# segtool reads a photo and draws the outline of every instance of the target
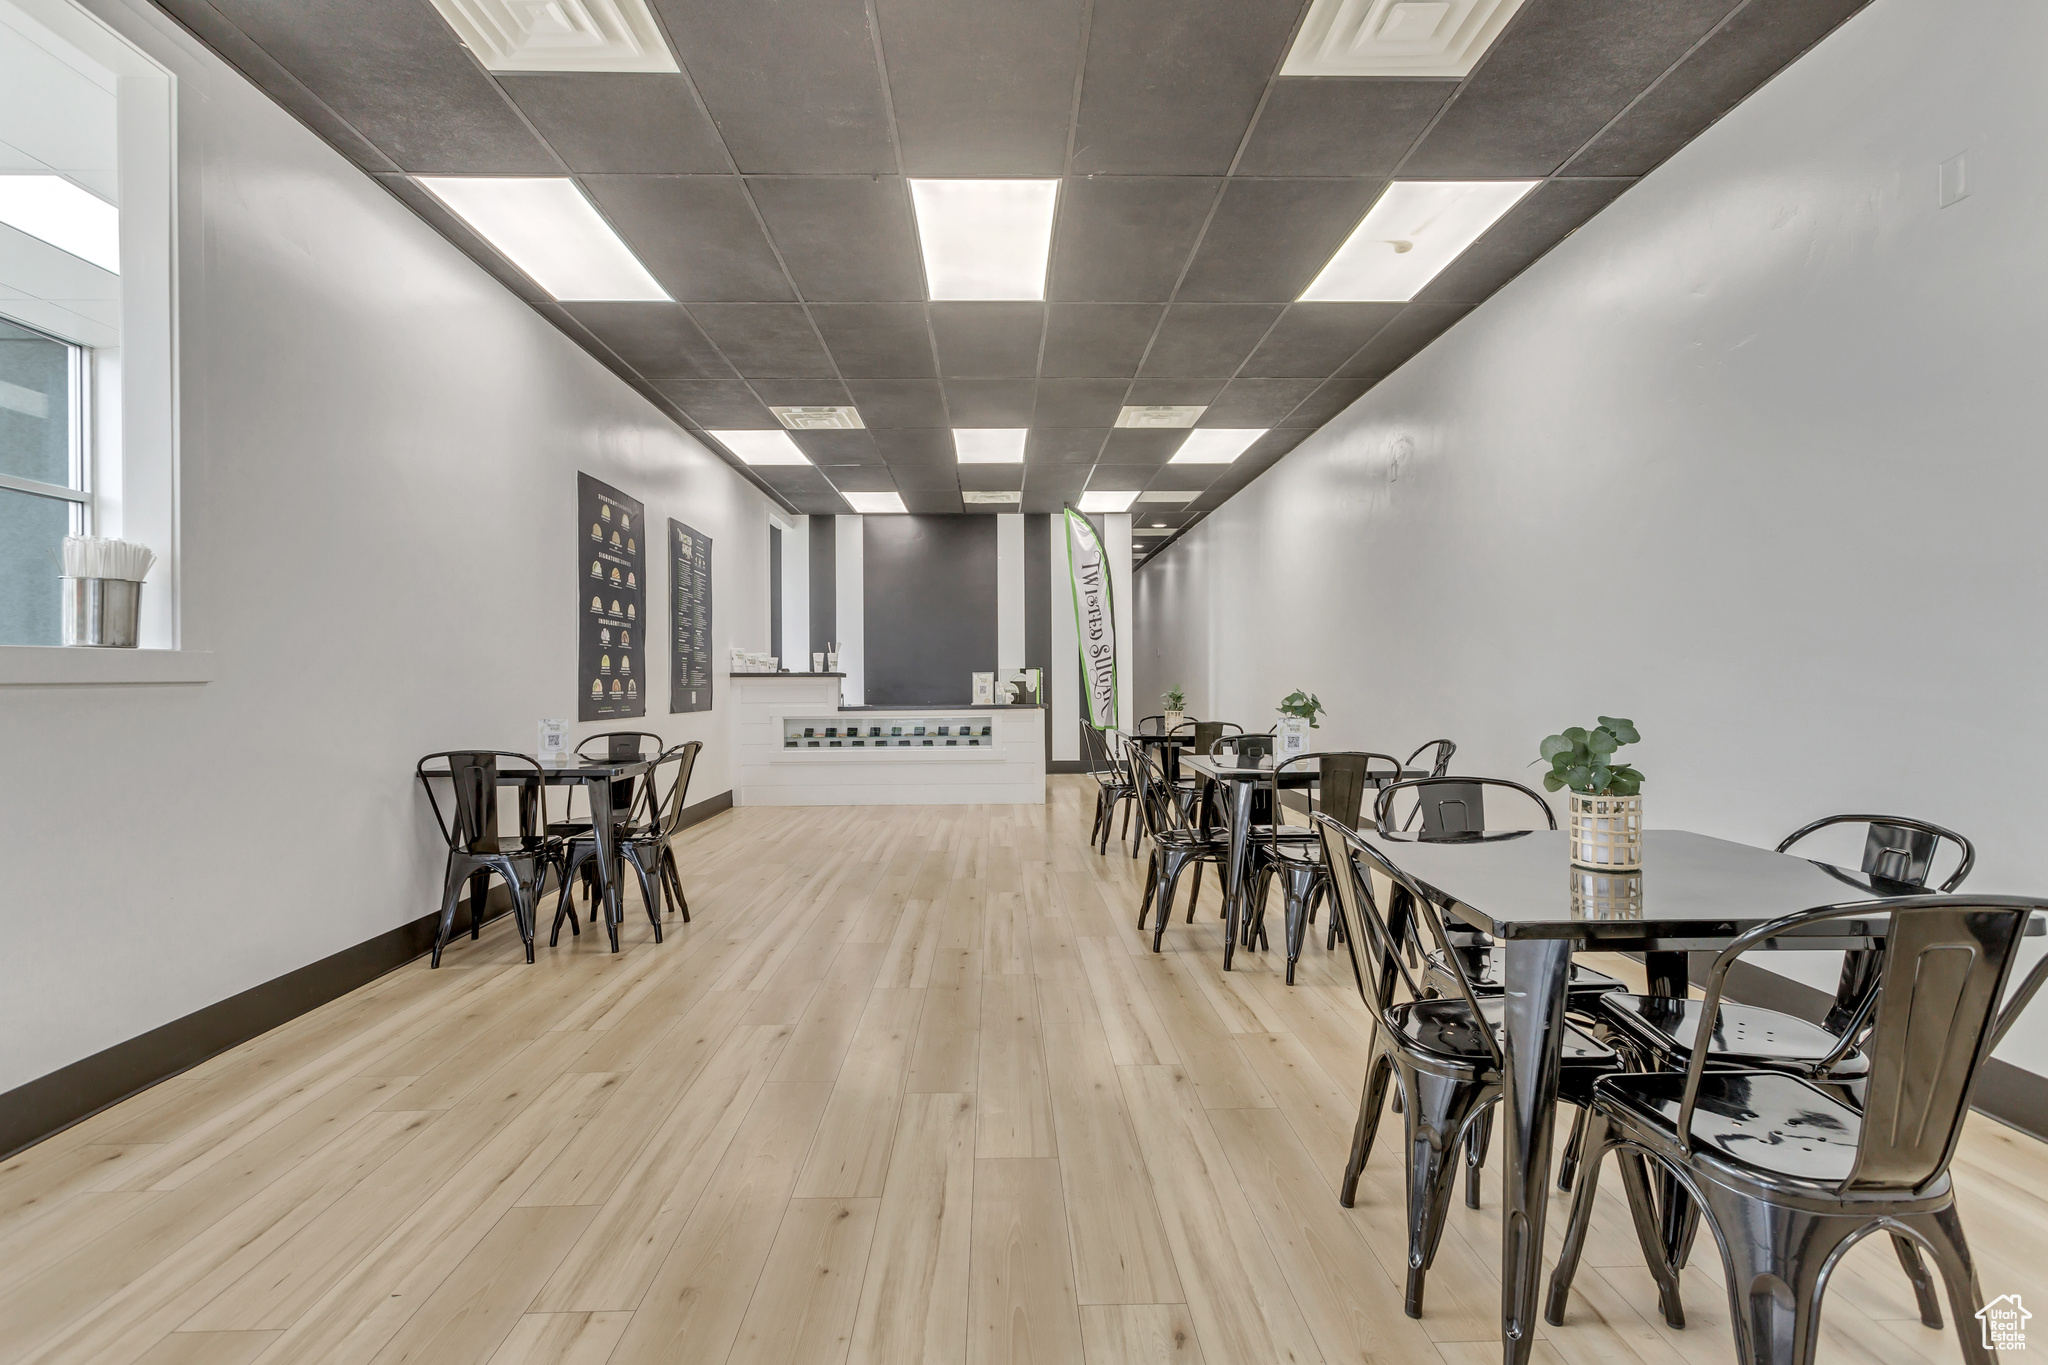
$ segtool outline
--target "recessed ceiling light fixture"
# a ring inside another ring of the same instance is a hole
[[[117,208],[59,175],[0,175],[0,222],[114,274],[119,275],[119,213]]]
[[[669,301],[668,295],[572,180],[560,177],[414,177],[421,184],[551,296],[561,301]]]
[[[1165,428],[1190,428],[1206,409],[1205,406],[1124,406],[1113,425],[1120,428],[1158,429]]]
[[[1537,185],[1537,180],[1501,180],[1497,181],[1393,181],[1307,289],[1300,301],[1408,301]]]
[[[1012,180],[913,179],[909,180],[931,300],[1043,300],[1059,181],[1051,179]]]
[[[715,430],[709,433],[747,464],[755,466],[788,465],[806,465],[811,463],[784,430]]]
[[[1012,491],[967,490],[961,493],[964,504],[1004,504],[1021,502],[1021,491]]]
[[[1078,509],[1083,512],[1114,513],[1127,512],[1138,495],[1135,491],[1114,491],[1103,490],[1083,492]]]
[[[906,514],[907,509],[898,492],[846,492],[842,491],[841,495],[856,512],[862,514]]]
[[[841,430],[862,429],[864,424],[856,408],[852,406],[771,406],[770,410],[786,428],[794,430]]]
[[[953,434],[958,464],[1023,463],[1028,429],[954,429]]]
[[[1206,428],[1193,430],[1169,460],[1173,464],[1227,464],[1233,462],[1252,444],[1268,433],[1266,429],[1240,429]]]

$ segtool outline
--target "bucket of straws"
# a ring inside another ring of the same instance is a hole
[[[67,646],[135,648],[137,644],[140,600],[144,578],[154,562],[154,553],[144,545],[109,538],[68,536],[63,544],[62,611],[62,643]]]

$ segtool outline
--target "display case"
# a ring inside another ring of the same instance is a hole
[[[871,754],[874,750],[993,749],[996,743],[996,729],[993,716],[932,711],[928,713],[889,712],[884,714],[846,712],[830,715],[782,716],[781,741],[784,750],[856,750]]]

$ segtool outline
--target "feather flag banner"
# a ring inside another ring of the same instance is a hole
[[[1116,728],[1118,712],[1118,666],[1115,618],[1107,559],[1094,526],[1085,516],[1069,506],[1065,514],[1077,636],[1086,698],[1088,723],[1100,731]]]

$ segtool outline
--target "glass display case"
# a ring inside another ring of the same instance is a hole
[[[907,750],[991,748],[995,746],[993,717],[933,712],[926,714],[891,712],[883,714],[842,713],[823,716],[784,717],[782,724],[783,749]]]

